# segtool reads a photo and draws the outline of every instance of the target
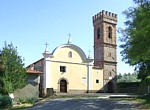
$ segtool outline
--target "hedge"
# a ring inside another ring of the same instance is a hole
[[[12,99],[7,95],[0,95],[0,109],[9,108],[13,107],[12,106]]]

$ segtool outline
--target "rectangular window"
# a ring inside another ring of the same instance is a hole
[[[96,83],[99,83],[99,79],[96,79]]]
[[[82,84],[86,84],[86,77],[82,77]]]
[[[60,66],[60,72],[66,72],[66,66]]]
[[[108,57],[111,57],[112,56],[110,51],[108,54]]]

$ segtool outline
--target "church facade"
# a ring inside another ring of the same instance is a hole
[[[69,38],[67,43],[59,46],[55,48],[52,52],[49,52],[48,48],[46,47],[45,51],[43,54],[43,58],[39,60],[28,66],[28,69],[32,69],[43,72],[43,73],[40,78],[40,86],[43,91],[44,89],[44,93],[46,94],[48,88],[52,88],[55,92],[60,93],[77,93],[98,92],[117,92],[117,81],[116,77],[117,71],[116,45],[116,33],[117,15],[103,10],[103,11],[94,16],[93,15],[94,37],[94,59],[90,57],[90,55],[87,57],[82,49],[76,45],[72,43],[70,38]]]

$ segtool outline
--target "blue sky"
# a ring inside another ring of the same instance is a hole
[[[124,25],[125,17],[121,12],[129,7],[134,5],[132,0],[0,0],[0,50],[4,45],[4,40],[8,43],[12,42],[14,46],[17,46],[19,54],[20,55],[25,58],[25,65],[27,66],[43,57],[42,54],[45,49],[45,42],[48,42],[49,51],[53,51],[55,47],[59,46],[59,45],[67,43],[68,38],[69,38],[68,34],[70,33],[73,44],[77,45],[77,46],[81,47],[88,57],[90,49],[92,56],[94,52],[93,49],[93,31],[92,16],[103,10],[104,10],[118,14],[118,23],[117,28],[122,27],[123,29]],[[121,49],[118,47],[117,57],[118,65],[118,73],[124,73],[133,72],[134,68],[129,66],[120,60],[122,59],[120,53]],[[117,41],[118,46],[121,44]],[[117,38],[121,35],[117,34]]]

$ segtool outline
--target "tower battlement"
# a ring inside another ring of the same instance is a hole
[[[98,22],[104,21],[109,22],[115,24],[117,24],[117,14],[112,13],[104,10],[101,10],[103,11],[98,13],[94,16],[93,17],[93,24],[95,24],[95,22],[100,21]]]

